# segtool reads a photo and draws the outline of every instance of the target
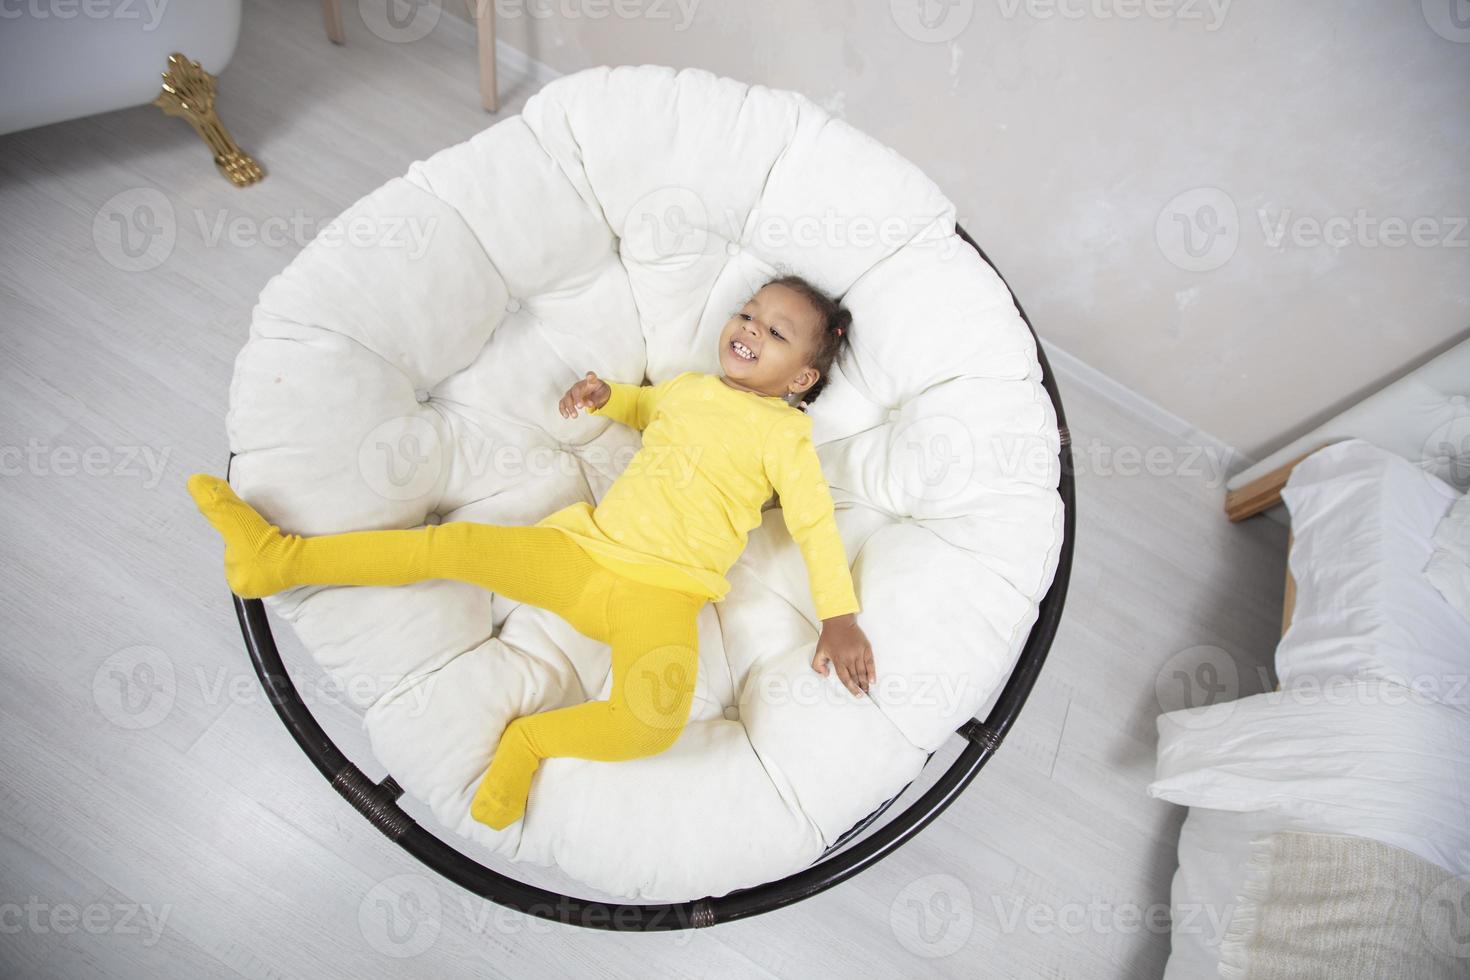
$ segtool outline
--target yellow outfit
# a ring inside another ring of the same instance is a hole
[[[539,520],[536,525],[562,528],[596,561],[613,571],[648,584],[689,592],[718,602],[731,588],[724,574],[745,549],[749,530],[761,524],[761,508],[774,489],[779,495],[785,524],[803,554],[816,613],[821,620],[860,610],[834,514],[834,505],[811,438],[811,418],[782,399],[732,388],[715,375],[688,371],[652,387],[610,382],[611,398],[601,409],[588,409],[644,432],[641,447],[595,509],[583,500]]]
[[[396,585],[437,578],[461,580],[558,614],[579,631],[612,647],[611,697],[520,717],[507,724],[471,804],[473,818],[501,830],[523,816],[533,776],[541,759],[560,755],[615,762],[657,754],[675,743],[690,713],[698,665],[697,614],[708,599],[723,597],[729,586],[722,573],[738,556],[772,486],[781,492],[786,524],[802,547],[820,617],[824,619],[858,610],[829,495],[810,438],[810,419],[780,399],[732,389],[717,377],[688,372],[652,388],[617,384],[601,413],[644,431],[644,444],[595,511],[585,503],[562,509],[532,527],[455,521],[435,526],[310,536],[280,533],[218,477],[194,473],[187,484],[195,503],[225,539],[225,571],[231,589],[251,599],[307,584]]]

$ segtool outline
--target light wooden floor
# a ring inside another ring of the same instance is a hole
[[[1219,487],[1200,477],[1127,475],[1086,456],[1079,462],[1077,563],[1063,626],[1040,684],[1010,740],[960,800],[892,858],[836,888],[781,912],[697,933],[629,935],[562,927],[500,910],[431,877],[338,798],[296,749],[250,672],[221,574],[219,541],[190,503],[183,482],[191,471],[224,472],[227,387],[257,293],[303,242],[210,241],[214,224],[295,216],[311,231],[412,162],[520,110],[528,87],[503,76],[500,118],[478,109],[472,33],[454,17],[420,43],[387,45],[348,16],[348,47],[329,45],[313,3],[251,0],[219,101],[228,126],[269,173],[258,187],[236,191],[215,174],[204,147],[182,122],[145,107],[0,138],[0,351],[3,661],[0,671],[0,975],[34,977],[694,976],[735,977],[889,976],[1127,978],[1159,976],[1168,948],[1168,934],[1138,928],[1129,911],[1167,902],[1181,810],[1148,800],[1160,676],[1168,687],[1180,650],[1213,644],[1241,665],[1241,694],[1269,688],[1254,672],[1275,646],[1286,529],[1264,520],[1227,526]],[[158,188],[176,215],[177,241],[161,266],[136,272],[94,237],[94,219],[118,193]],[[1062,375],[1066,406],[1079,447],[1172,447],[1178,442]],[[283,625],[282,650],[330,733],[372,775],[379,776],[354,712],[327,688]],[[938,769],[959,749],[957,738],[931,764]],[[562,885],[542,872],[516,870],[531,881]]]

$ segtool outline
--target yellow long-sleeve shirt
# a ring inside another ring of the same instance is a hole
[[[733,388],[715,375],[689,371],[653,386],[609,382],[612,397],[601,409],[588,409],[643,432],[641,447],[595,509],[584,500],[554,512],[536,524],[562,528],[604,567],[639,581],[721,600],[731,587],[724,574],[744,551],[749,531],[761,523],[761,509],[774,490],[779,495],[785,524],[803,554],[815,609],[820,620],[859,610],[844,547],[836,525],[833,501],[812,442],[810,417],[781,399]]]

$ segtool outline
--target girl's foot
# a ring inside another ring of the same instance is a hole
[[[261,598],[294,586],[287,572],[291,561],[300,547],[301,539],[299,535],[282,535],[278,526],[270,524],[253,508],[236,494],[227,481],[205,473],[195,473],[188,478],[188,489],[198,508],[225,540],[224,562],[226,579],[232,591],[243,598]]]

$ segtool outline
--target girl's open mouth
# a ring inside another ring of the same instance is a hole
[[[757,359],[757,355],[742,343],[737,340],[731,342],[730,346],[737,356],[743,360],[752,362]]]

